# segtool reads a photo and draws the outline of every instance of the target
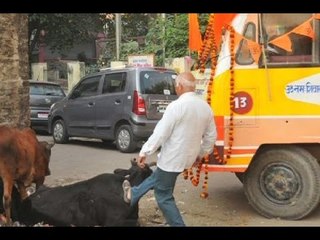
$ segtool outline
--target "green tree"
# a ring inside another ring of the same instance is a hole
[[[120,60],[126,61],[128,56],[132,54],[139,54],[144,47],[145,43],[144,38],[148,32],[149,28],[149,24],[152,19],[156,16],[156,14],[138,13],[131,14],[127,13],[125,14],[121,14],[121,39],[120,56]],[[101,15],[106,19],[105,30],[107,34],[107,42],[103,62],[105,63],[109,63],[109,61],[116,60],[116,30],[115,14],[109,14],[105,13]]]
[[[61,52],[68,49],[72,48],[75,44],[82,43],[86,41],[92,40],[96,33],[103,31],[103,27],[106,20],[102,18],[100,14],[96,13],[92,14],[85,14],[79,13],[75,14],[55,13],[56,14],[51,13],[47,14],[40,13],[35,13],[33,14],[29,14],[29,56],[32,56],[32,53],[36,46],[39,45],[39,41],[43,41],[53,51]]]
[[[159,66],[164,65],[164,57],[167,58],[183,57],[190,54],[188,46],[189,35],[188,14],[166,14],[165,21],[160,13],[157,16],[152,18],[149,25],[148,32],[146,36],[146,43],[144,48],[140,50],[140,53],[147,54],[153,53],[155,56],[155,63]],[[199,14],[199,19],[200,29],[203,35],[208,21],[209,14]],[[196,53],[192,53],[192,57],[195,58],[197,57]]]
[[[166,14],[165,20],[162,14],[121,14],[121,39],[120,60],[126,61],[128,56],[134,54],[155,54],[155,63],[159,66],[163,65],[164,60],[163,57],[169,58],[180,57],[189,55],[188,42],[189,37],[188,34],[188,14]],[[107,49],[105,54],[109,60],[115,60],[115,14],[105,14],[106,18],[108,19],[106,23],[107,28],[106,30],[108,38]],[[199,14],[199,20],[201,31],[204,34],[208,20],[209,14]],[[144,36],[144,43],[139,42],[137,37]],[[192,53],[193,58],[197,57],[196,53]]]
[[[156,65],[163,65],[163,57],[169,58],[178,57],[189,55],[188,42],[188,14],[166,14],[165,22],[161,14],[155,14],[137,13],[131,14],[121,14],[121,49],[120,56],[121,60],[127,60],[127,56],[133,54],[155,54]],[[76,44],[82,43],[93,39],[97,32],[104,31],[107,35],[107,42],[104,57],[103,55],[100,62],[105,62],[106,58],[109,60],[115,60],[115,14],[110,13],[72,14],[59,13],[53,14],[29,14],[29,57],[41,40],[54,51],[58,52],[62,52],[71,48]],[[209,14],[199,14],[199,18],[201,27],[201,32],[204,33],[207,23]],[[45,33],[41,39],[41,30]],[[194,52],[192,58],[197,57]]]
[[[137,37],[141,36],[145,36],[147,33],[149,28],[149,24],[150,20],[154,18],[157,14],[136,13],[130,14],[131,13],[127,13],[125,14],[121,14],[121,41],[126,42],[134,40]],[[116,37],[115,28],[116,25],[115,20],[115,14],[111,14],[103,13],[101,15],[105,19],[106,23],[106,31],[109,39],[110,38],[114,38]]]

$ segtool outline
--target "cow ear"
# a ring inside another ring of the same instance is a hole
[[[39,142],[42,146],[48,150],[49,150],[56,144],[54,143],[49,143],[46,141],[39,141]]]
[[[54,143],[48,143],[47,145],[46,143],[46,148],[49,150],[56,144]]]

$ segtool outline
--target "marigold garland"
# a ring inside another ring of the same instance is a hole
[[[221,158],[215,145],[213,151],[214,158],[218,163],[222,164],[226,164],[227,161],[231,156],[234,138],[234,113],[232,109],[233,108],[235,92],[234,93],[235,81],[234,75],[235,55],[235,31],[233,27],[227,24],[224,28],[230,32],[230,55],[231,53],[230,62],[230,95],[229,100],[230,116],[229,120],[228,147],[226,158]],[[213,84],[217,62],[217,48],[213,30],[214,14],[210,14],[209,22],[207,28],[204,39],[203,44],[201,48],[199,56],[200,56],[199,60],[200,72],[204,73],[205,68],[205,64],[211,49],[211,71],[207,89],[207,95],[206,99],[208,104],[211,106],[211,96],[214,88]],[[198,163],[196,173],[196,177],[194,177],[192,168],[186,169],[183,173],[184,179],[190,179],[190,180],[194,186],[198,186],[200,179],[200,174],[203,163],[204,165],[204,170],[205,174],[204,181],[202,188],[203,190],[199,197],[204,198],[204,199],[208,197],[208,171],[209,155],[207,155]]]
[[[229,129],[228,149],[227,152],[226,159],[230,159],[232,151],[233,144],[234,138],[234,113],[232,109],[233,109],[235,93],[234,91],[235,81],[234,73],[235,57],[235,32],[234,28],[230,25],[225,25],[226,29],[230,32],[230,52],[231,56],[230,61],[230,83],[229,81],[230,87],[230,97],[229,106],[230,110]]]
[[[226,153],[227,153],[225,158],[221,158],[216,147],[214,147],[214,151],[213,154],[215,161],[219,163],[220,164],[225,164],[230,157],[231,157],[232,149],[234,138],[234,113],[232,109],[234,102],[234,96],[235,96],[234,92],[235,80],[234,76],[235,54],[235,31],[233,27],[229,25],[225,26],[225,27],[230,33],[230,51],[231,55],[230,60],[230,92],[229,103],[230,113],[229,124],[228,149]],[[215,61],[215,65],[212,65],[211,70],[211,75],[209,83],[214,81],[213,80],[215,72],[216,63]],[[213,88],[213,83],[208,85],[207,95],[211,95],[211,88]],[[210,106],[211,104],[211,97],[207,97],[207,101]]]
[[[210,14],[209,19],[209,20],[205,33],[203,43],[199,52],[199,63],[198,65],[200,69],[200,73],[204,73],[205,69],[205,65],[209,55],[211,49],[214,44],[214,14]]]
[[[200,181],[200,174],[203,163],[204,165],[204,170],[205,174],[204,181],[202,188],[203,190],[200,195],[201,198],[207,198],[209,194],[208,193],[208,172],[209,155],[205,155],[197,164],[196,169],[196,177],[194,177],[192,167],[188,169],[186,169],[183,173],[184,179],[186,180],[189,178],[193,186],[198,186],[198,185]]]

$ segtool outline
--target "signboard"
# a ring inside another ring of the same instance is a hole
[[[154,65],[154,55],[152,54],[148,54],[150,55],[129,55],[128,58],[128,64],[129,66],[142,67],[153,67]]]

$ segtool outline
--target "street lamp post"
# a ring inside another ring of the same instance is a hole
[[[120,49],[121,33],[121,16],[118,12],[118,14],[116,14],[116,58],[118,62],[120,58]]]
[[[165,24],[166,14],[164,13],[160,14],[162,15],[163,25],[163,41],[162,43],[163,47],[162,45],[163,51],[163,66],[165,66],[165,31],[166,33]]]

